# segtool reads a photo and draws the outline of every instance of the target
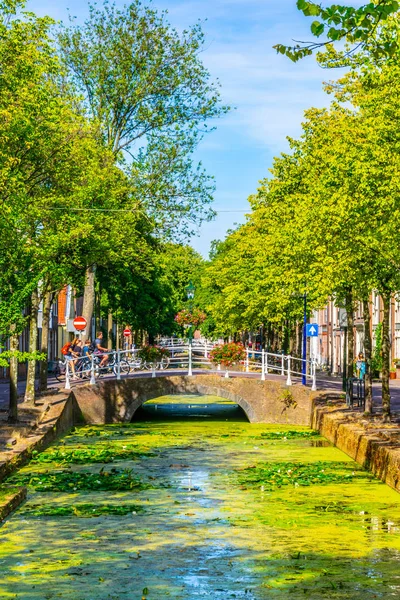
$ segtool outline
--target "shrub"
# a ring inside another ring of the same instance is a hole
[[[206,318],[206,314],[199,309],[195,308],[190,311],[189,309],[183,309],[176,315],[175,320],[176,323],[181,326],[193,326],[197,328],[203,323]]]
[[[154,364],[162,360],[162,357],[169,356],[169,352],[167,348],[163,348],[158,346],[148,345],[141,348],[138,352],[139,358],[145,362]]]
[[[242,361],[245,359],[246,353],[244,346],[240,343],[231,342],[226,344],[220,345],[214,348],[210,353],[210,357],[211,361],[215,364],[220,364],[225,367],[229,367]]]

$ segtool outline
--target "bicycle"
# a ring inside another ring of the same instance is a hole
[[[89,356],[79,358],[75,359],[75,377],[83,379],[89,378],[90,374],[91,362]],[[63,360],[59,359],[56,364],[54,368],[51,372],[60,383],[65,382],[66,376],[66,370],[67,360]],[[69,374],[72,379],[73,376],[72,368],[70,365],[69,370]]]
[[[99,366],[103,357],[104,356],[95,354],[93,358],[94,366],[94,371],[95,377],[99,377],[112,373],[117,376],[118,372],[118,368],[117,353],[113,352],[115,353],[110,353],[108,363],[102,366]],[[121,375],[125,375],[129,374],[131,370],[129,362],[125,359],[121,359],[119,363],[120,373]]]
[[[155,363],[155,370],[163,370],[167,369],[170,363],[170,358],[169,356],[165,356],[160,359],[162,360]],[[148,370],[152,371],[153,369],[153,363],[149,362],[144,362],[143,365],[146,370]]]

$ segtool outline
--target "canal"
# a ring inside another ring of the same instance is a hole
[[[235,405],[210,397],[162,397],[146,404],[131,424],[78,427],[14,475],[8,482],[29,486],[28,500],[0,527],[0,598],[92,600],[196,600],[257,600],[281,598],[348,599],[400,598],[400,495],[373,477],[313,431],[303,427],[249,424],[243,412]]]

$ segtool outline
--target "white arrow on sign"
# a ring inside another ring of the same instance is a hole
[[[315,327],[313,325],[309,330],[312,335],[316,334],[317,331]]]

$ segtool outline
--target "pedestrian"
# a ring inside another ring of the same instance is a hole
[[[365,378],[366,370],[366,363],[363,352],[360,352],[356,360],[356,374],[359,379],[363,379]]]

